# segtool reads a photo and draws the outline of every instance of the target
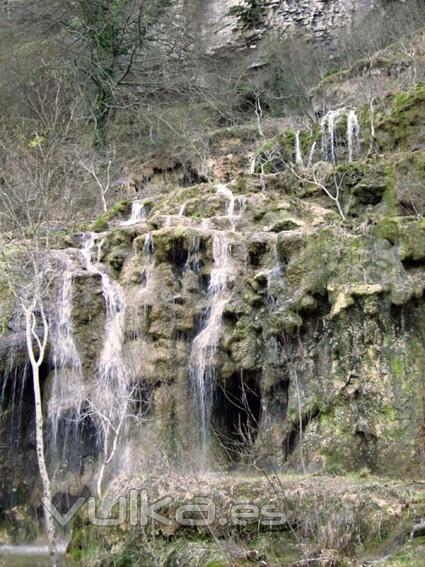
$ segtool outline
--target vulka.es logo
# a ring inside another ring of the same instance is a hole
[[[250,503],[231,503],[226,516],[219,514],[213,499],[205,496],[195,496],[190,503],[180,504],[171,496],[166,496],[151,502],[147,491],[132,489],[127,495],[114,499],[100,499],[93,497],[79,497],[66,513],[61,513],[49,499],[43,497],[42,502],[45,509],[61,527],[66,527],[85,506],[88,522],[92,525],[102,527],[115,527],[127,523],[131,526],[148,526],[151,522],[169,526],[175,523],[187,527],[211,526],[216,523],[222,526],[228,525],[243,526],[254,522],[263,526],[280,526],[286,523],[286,515],[282,512],[269,505],[258,506]],[[168,515],[161,514],[166,508]],[[174,509],[171,517],[170,509]]]

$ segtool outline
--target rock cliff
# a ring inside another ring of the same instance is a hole
[[[78,516],[71,545],[73,555],[84,563],[86,548],[122,561],[164,565],[231,565],[220,541],[239,542],[229,554],[243,564],[296,565],[306,559],[316,565],[356,564],[385,556],[403,543],[414,547],[415,521],[424,515],[423,473],[425,465],[425,219],[425,89],[423,81],[424,31],[410,38],[416,59],[400,44],[325,79],[313,90],[315,120],[293,129],[277,121],[269,128],[253,124],[219,130],[209,141],[212,180],[180,178],[176,164],[165,173],[152,166],[142,195],[129,194],[89,225],[55,234],[53,245],[45,250],[49,260],[49,347],[41,372],[49,463],[55,503],[65,507],[81,494],[115,495],[135,487],[148,487],[157,498],[166,493],[183,502],[196,491],[211,489],[224,511],[235,497],[284,505],[289,521],[275,530],[257,527],[255,543],[240,551],[251,536],[250,528],[198,530],[189,542],[181,526],[154,527],[149,535],[128,525],[103,533]],[[9,541],[33,538],[41,504],[34,439],[34,412],[22,318],[2,269],[0,281],[0,540]],[[266,2],[264,25],[308,28],[317,38],[329,42],[340,25],[371,3],[317,2]],[[231,20],[223,19],[223,1],[195,7],[203,23],[206,49],[213,53],[248,45]],[[2,248],[6,257],[19,263],[23,242],[2,235]],[[261,35],[263,27],[251,34],[252,46]]]

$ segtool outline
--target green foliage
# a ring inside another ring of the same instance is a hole
[[[345,473],[344,469],[341,464],[337,463],[332,463],[326,467],[326,473],[330,476],[341,476]]]
[[[129,209],[129,201],[125,200],[119,202],[114,205],[107,211],[99,217],[96,220],[93,225],[93,231],[100,232],[107,229],[110,221],[119,216],[128,213]]]

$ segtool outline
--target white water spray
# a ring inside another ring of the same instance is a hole
[[[318,142],[314,141],[311,147],[309,154],[307,166],[308,169],[312,167],[315,153],[317,145],[317,143]]]
[[[232,232],[236,232],[237,223],[241,218],[243,214],[245,205],[245,197],[235,197],[233,193],[226,185],[222,184],[218,184],[216,190],[218,195],[224,196],[227,200],[226,215],[229,219]]]
[[[85,236],[85,243],[82,250],[82,254],[86,261],[88,271],[101,275],[102,292],[105,300],[106,312],[105,334],[102,351],[99,360],[98,373],[100,382],[99,397],[98,402],[103,410],[110,412],[119,401],[119,397],[125,394],[127,385],[125,366],[122,351],[124,339],[124,321],[125,311],[124,294],[120,285],[110,277],[99,263],[93,264],[92,259],[92,251],[96,246],[96,237],[92,232]],[[100,243],[98,250],[102,247]]]
[[[124,336],[125,304],[124,291],[116,281],[112,280],[99,262],[92,264],[92,250],[96,248],[98,258],[103,240],[96,244],[96,235],[88,233],[85,237],[83,248],[81,252],[89,272],[99,274],[101,278],[102,290],[106,306],[106,319],[103,346],[100,354],[97,371],[97,379],[91,391],[89,402],[93,419],[98,424],[103,446],[104,459],[100,469],[97,484],[98,493],[101,493],[105,466],[113,460],[117,449],[118,435],[122,435],[126,424],[127,410],[131,393],[129,389],[131,376],[125,363],[123,354]]]
[[[151,276],[154,265],[155,260],[154,253],[154,247],[152,235],[151,233],[147,233],[144,238],[143,255],[142,272],[141,270],[142,278],[142,282],[144,289],[148,289],[151,281]]]
[[[333,110],[329,111],[322,119],[320,123],[322,140],[322,155],[324,160],[336,164],[336,145],[337,141],[336,128],[341,117],[346,113],[346,109],[342,108],[343,109]]]
[[[202,454],[201,461],[201,467],[206,468],[207,455],[210,433],[211,412],[216,379],[216,357],[222,324],[222,318],[226,305],[230,299],[230,292],[229,287],[235,276],[236,268],[232,255],[232,240],[226,232],[215,231],[213,235],[213,263],[208,291],[208,300],[206,321],[204,326],[193,342],[189,362],[189,373],[194,392],[200,428],[200,442]],[[244,212],[244,199],[234,197],[230,189],[221,183],[217,187],[217,194],[224,195],[228,201],[226,212],[230,221],[232,232],[236,231],[236,222]],[[235,214],[235,203],[239,205],[238,215]]]
[[[123,222],[121,226],[126,226],[136,224],[144,221],[148,213],[148,209],[144,203],[145,202],[136,201],[132,203],[130,216],[128,220]]]
[[[52,431],[52,440],[55,452],[58,452],[58,429],[61,419],[66,419],[66,426],[65,431],[61,433],[61,442],[65,451],[68,440],[71,444],[74,439],[73,433],[77,434],[81,411],[81,406],[84,398],[81,362],[74,340],[72,315],[73,307],[73,296],[72,283],[76,270],[76,266],[66,254],[60,254],[60,260],[64,265],[61,284],[57,297],[55,323],[52,330],[52,335],[54,378],[48,404],[48,416]]]
[[[355,159],[360,156],[361,151],[360,130],[360,126],[357,114],[355,110],[351,109],[348,114],[347,119],[347,133],[348,155],[348,159],[350,163]]]
[[[200,439],[202,454],[202,465],[205,466],[206,454],[209,438],[212,401],[216,376],[216,354],[220,337],[220,331],[224,309],[229,299],[228,290],[228,285],[234,273],[234,264],[231,255],[231,242],[225,233],[217,232],[213,238],[213,265],[208,292],[207,320],[204,327],[194,340],[190,357],[189,366],[190,377],[194,390],[200,425]]]
[[[361,152],[360,126],[357,114],[355,109],[344,109],[330,110],[322,119],[320,123],[321,129],[322,151],[322,159],[334,164],[337,162],[337,146],[338,142],[337,135],[337,127],[342,117],[346,117],[347,123],[346,136],[346,140],[348,152],[348,161],[351,162],[360,156]]]
[[[303,159],[301,146],[300,133],[299,129],[296,133],[295,138],[295,160],[296,164],[302,167],[304,166]]]

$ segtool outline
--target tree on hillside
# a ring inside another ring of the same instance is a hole
[[[11,295],[15,298],[16,309],[23,317],[27,353],[31,370],[33,397],[34,395],[36,453],[42,488],[43,502],[52,503],[51,483],[47,465],[47,460],[44,439],[44,419],[40,378],[40,370],[46,359],[49,331],[50,326],[46,312],[46,305],[51,274],[48,249],[48,240],[39,230],[42,224],[30,218],[28,224],[22,224],[15,212],[14,202],[7,193],[7,188],[2,187],[0,194],[0,204],[4,213],[8,215],[10,221],[13,217],[21,227],[20,233],[26,237],[17,244],[11,244],[2,248],[0,252],[0,266],[5,275]],[[57,563],[56,531],[53,517],[49,509],[44,506],[44,517],[49,546],[50,564],[54,567]]]
[[[150,32],[171,5],[171,0],[79,0],[75,2],[69,2],[64,25],[81,46],[83,55],[81,63],[83,72],[89,79],[93,88],[92,110],[94,125],[94,144],[96,148],[106,147],[110,119],[115,107],[118,89],[131,72],[141,50],[147,42],[152,39]]]
[[[49,244],[52,231],[51,216],[52,212],[49,199],[50,187],[56,173],[40,146],[40,142],[32,140],[26,149],[19,151],[1,143],[2,157],[0,166],[11,166],[7,169],[2,169],[3,175],[0,182],[0,229],[5,229],[9,239],[0,248],[0,268],[10,296],[14,301],[16,314],[22,322],[28,360],[31,371],[35,416],[35,446],[44,502],[52,502],[51,483],[47,463],[47,453],[44,440],[45,424],[43,411],[41,381],[41,368],[47,361],[47,351],[50,326],[48,311],[51,284],[53,276]],[[57,564],[56,531],[53,517],[49,509],[44,508],[44,517],[52,566]],[[2,139],[8,140],[5,134]]]

